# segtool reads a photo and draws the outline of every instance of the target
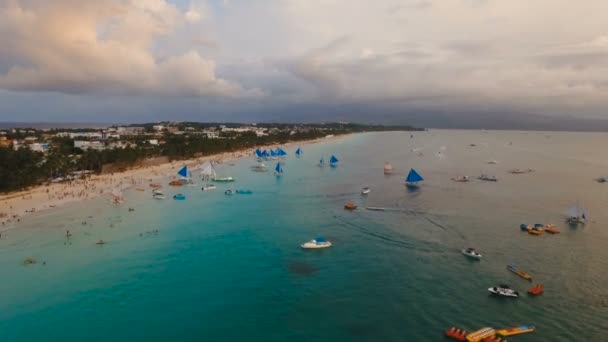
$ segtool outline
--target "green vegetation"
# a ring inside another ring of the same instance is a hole
[[[51,147],[46,153],[32,151],[26,147],[22,147],[17,150],[10,148],[0,148],[0,192],[5,192],[19,190],[57,178],[66,178],[76,171],[89,170],[100,174],[104,165],[111,164],[120,168],[128,168],[147,158],[164,156],[172,160],[178,160],[240,150],[262,145],[281,144],[291,141],[301,141],[324,137],[329,134],[336,135],[369,131],[416,130],[407,126],[385,126],[332,123],[328,124],[259,124],[255,127],[268,129],[269,134],[265,136],[257,136],[255,132],[222,132],[218,138],[212,138],[194,133],[175,134],[165,133],[157,137],[151,133],[129,136],[126,140],[130,145],[124,148],[118,148],[98,150],[91,149],[83,151],[74,147],[74,139],[57,137],[57,131],[47,132],[37,131],[26,136],[46,137]],[[180,130],[190,127],[197,131],[206,130],[219,124],[191,123],[172,124]],[[135,126],[145,127],[146,132],[151,132],[153,124],[134,125]],[[12,139],[25,138],[23,133],[7,135]],[[148,140],[154,138],[164,143],[157,145],[151,145]],[[228,127],[240,127],[242,124],[222,124]],[[113,141],[106,139],[105,145]]]

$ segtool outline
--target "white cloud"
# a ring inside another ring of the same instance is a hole
[[[0,7],[0,39],[4,47],[0,50],[0,59],[18,61],[5,68],[6,72],[0,75],[0,88],[18,91],[46,91],[72,93],[98,93],[136,95],[210,96],[238,97],[260,92],[245,90],[236,83],[217,77],[215,63],[201,56],[197,51],[187,50],[181,53],[165,54],[163,58],[157,57],[154,52],[156,42],[160,39],[166,39],[179,25],[181,14],[177,7],[163,0],[98,0],[94,1],[58,0],[50,2],[43,0],[20,1],[11,0]]]

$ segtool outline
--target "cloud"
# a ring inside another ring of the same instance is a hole
[[[56,0],[51,2],[43,0],[9,0],[0,9],[0,41],[4,42],[0,53],[0,60],[19,61],[3,68],[6,72],[0,75],[0,89],[35,92],[42,91],[78,94],[98,93],[120,95],[193,96],[232,97],[249,96],[262,93],[258,90],[245,90],[240,85],[217,76],[215,63],[203,57],[195,50],[187,50],[177,54],[170,54],[162,58],[155,56],[155,47],[158,40],[167,38],[180,24],[181,13],[177,7],[163,0],[98,0],[94,1]],[[190,10],[186,16],[192,19],[197,16]]]

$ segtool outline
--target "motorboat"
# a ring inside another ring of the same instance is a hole
[[[608,177],[598,177],[600,178],[596,178],[595,181],[599,183],[603,183],[608,182]]]
[[[253,194],[253,191],[246,189],[238,189],[234,192],[236,192],[236,194],[241,194],[248,195]]]
[[[357,205],[353,204],[355,203],[349,202],[344,205],[344,209],[351,210],[357,209]]]
[[[186,199],[186,196],[182,194],[177,194],[172,197],[176,200],[177,200],[181,201]]]
[[[459,182],[469,182],[470,180],[471,179],[467,176],[461,176],[459,177],[455,177],[451,178],[452,181]]]
[[[370,193],[371,191],[372,190],[368,187],[363,187],[361,191],[362,196],[363,195],[366,195]]]
[[[497,182],[497,178],[495,176],[491,176],[486,174],[481,174],[478,178],[479,180],[488,181]]]
[[[508,265],[507,268],[508,270],[526,280],[531,281],[532,281],[532,276],[526,272],[525,272],[519,269],[512,265]]]
[[[324,238],[325,237],[318,237],[314,239],[302,244],[300,248],[307,249],[317,249],[331,247],[332,243]]]
[[[515,168],[517,169],[512,169],[506,172],[513,174],[520,174],[531,173],[535,171],[532,169],[523,169]]]
[[[225,195],[233,195],[234,193],[234,191],[230,189],[228,189],[224,191]]]
[[[501,296],[507,297],[518,298],[520,294],[516,291],[512,289],[507,285],[501,284],[501,285],[489,288],[488,289],[489,292],[496,295]]]
[[[160,193],[157,193],[153,194],[153,199],[162,200],[166,199],[166,196],[165,195],[161,193],[159,194]]]
[[[164,194],[161,190],[157,189],[153,189],[152,191],[154,195],[164,195]]]
[[[487,164],[489,164],[493,165],[498,164],[498,161],[494,160],[489,160],[491,161],[487,161]]]
[[[216,186],[212,184],[209,184],[204,186],[200,189],[203,191],[215,190],[216,188]]]
[[[483,256],[479,253],[473,248],[467,248],[461,250],[462,254],[471,258],[477,259],[481,259],[482,257]]]

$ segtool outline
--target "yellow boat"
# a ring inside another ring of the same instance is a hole
[[[533,326],[520,326],[516,327],[513,327],[502,329],[496,331],[496,334],[504,337],[522,334],[526,333],[530,333],[535,331],[535,327]]]
[[[489,327],[485,327],[485,328],[480,329],[471,333],[467,335],[467,341],[472,342],[478,342],[483,340],[484,339],[495,336],[496,334],[495,330],[494,329]]]
[[[512,265],[508,265],[507,268],[510,271],[514,273],[524,279],[529,280],[527,281],[532,281],[532,276],[529,274],[516,268],[516,267]]]

